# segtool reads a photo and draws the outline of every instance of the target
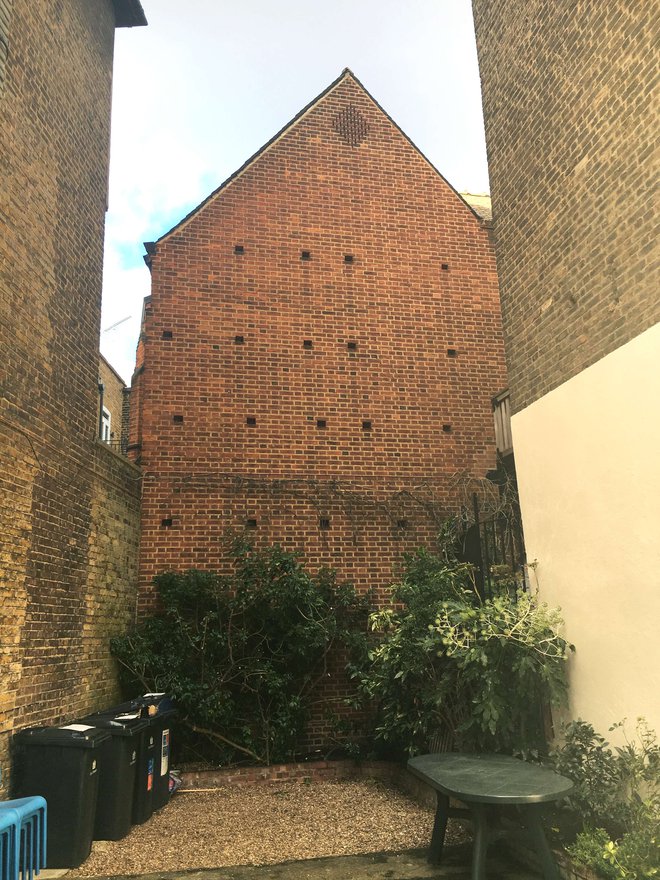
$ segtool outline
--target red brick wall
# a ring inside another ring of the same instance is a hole
[[[487,229],[349,74],[345,76],[247,167],[193,215],[158,242],[152,264],[152,295],[146,311],[140,354],[143,367],[133,381],[133,441],[144,472],[140,578],[143,609],[151,602],[151,578],[162,569],[221,568],[228,534],[246,532],[260,544],[276,542],[301,551],[312,569],[328,564],[361,587],[383,591],[404,551],[431,539],[440,521],[457,506],[458,486],[469,475],[482,477],[495,463],[491,397],[506,385],[495,262]],[[339,130],[343,113],[352,115],[360,143],[349,143]]]

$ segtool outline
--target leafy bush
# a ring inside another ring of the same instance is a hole
[[[552,759],[556,770],[574,781],[575,787],[568,800],[568,805],[579,829],[574,841],[566,848],[574,859],[593,868],[602,876],[614,880],[640,880],[660,875],[660,748],[654,731],[650,730],[643,719],[638,719],[637,728],[638,741],[626,741],[624,746],[611,749],[608,742],[589,724],[581,720],[574,721],[563,729],[563,744],[553,752]],[[624,726],[620,723],[613,726],[611,730]]]
[[[195,570],[184,573],[164,573],[155,578],[161,610],[125,636],[111,640],[111,651],[120,662],[124,687],[133,694],[137,688],[173,693],[186,729],[215,743],[215,758],[227,763],[242,755],[263,764],[291,758],[307,722],[315,686],[327,674],[329,654],[344,651],[354,656],[364,650],[368,603],[349,585],[337,584],[331,571],[322,571],[316,578],[307,573],[294,555],[276,547],[257,552],[242,544],[234,548],[235,573],[230,578]]]
[[[506,587],[491,599],[482,600],[474,588],[471,567],[446,556],[422,551],[408,558],[404,579],[392,589],[393,607],[371,614],[371,627],[381,637],[370,652],[368,668],[354,670],[363,697],[377,703],[376,738],[409,754],[423,749],[443,730],[462,748],[532,754],[545,746],[541,709],[543,702],[563,700],[566,691],[565,660],[570,646],[559,634],[560,616],[524,592],[512,592]]]

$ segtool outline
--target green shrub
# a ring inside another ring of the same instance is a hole
[[[579,833],[574,843],[566,848],[568,852],[574,860],[591,868],[599,875],[608,880],[646,880],[660,876],[660,823],[656,817],[651,823],[623,833],[618,840],[612,840],[608,832],[601,828],[585,830]]]
[[[138,688],[174,694],[185,729],[214,743],[216,760],[227,762],[242,756],[263,764],[292,758],[306,725],[316,685],[328,674],[328,655],[345,652],[355,660],[364,649],[368,603],[349,585],[337,584],[333,572],[323,571],[313,578],[293,555],[277,547],[258,552],[241,544],[234,547],[234,574],[230,577],[198,571],[164,573],[155,578],[161,610],[125,636],[111,640],[111,650],[120,663],[124,688],[133,694]]]
[[[565,660],[570,646],[559,634],[560,616],[524,592],[511,592],[506,584],[494,598],[482,601],[474,589],[471,567],[452,560],[450,556],[421,551],[408,559],[404,579],[392,589],[392,607],[370,615],[371,627],[380,637],[369,653],[368,667],[353,670],[364,698],[377,704],[376,738],[408,754],[427,749],[436,735],[445,731],[460,748],[532,754],[545,747],[541,708],[546,701],[562,701],[566,693]]]
[[[655,734],[641,718],[637,723],[637,740],[626,740],[625,745],[612,750],[606,740],[588,723],[578,719],[563,728],[563,742],[552,754],[553,765],[557,771],[573,780],[576,786],[567,801],[578,833],[566,849],[575,860],[591,867],[602,876],[614,880],[638,880],[660,876],[660,747]],[[610,729],[623,728],[619,722]]]

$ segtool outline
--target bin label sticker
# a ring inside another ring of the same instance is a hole
[[[164,729],[162,732],[161,757],[160,775],[163,776],[168,773],[169,763],[169,755],[170,733],[169,729]]]
[[[136,756],[137,754],[135,750],[134,749],[131,755],[131,758],[129,766],[131,766],[135,764],[136,760]]]
[[[92,726],[80,724],[71,724],[63,726],[58,729],[67,730],[72,730],[82,732],[94,729]]]
[[[155,759],[151,758],[148,761],[147,789],[147,791],[151,791],[153,788],[154,761]]]
[[[96,759],[93,759],[91,765],[90,776],[97,772],[97,763]]]

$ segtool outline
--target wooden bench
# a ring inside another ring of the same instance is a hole
[[[515,806],[522,825],[528,832],[540,860],[545,880],[558,880],[559,872],[543,831],[539,809],[543,804],[555,801],[567,795],[574,788],[571,781],[548,769],[503,755],[446,753],[416,756],[407,763],[409,771],[437,791],[437,807],[428,859],[434,864],[440,864],[444,842],[448,816],[468,816],[474,824],[474,837],[471,880],[484,880],[486,853],[489,842],[503,833],[495,827],[498,812],[505,806]],[[467,804],[468,809],[450,807],[450,797]]]

